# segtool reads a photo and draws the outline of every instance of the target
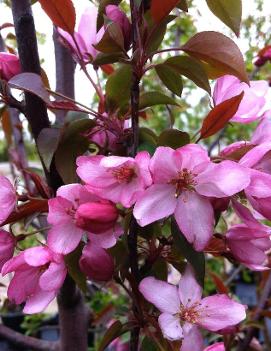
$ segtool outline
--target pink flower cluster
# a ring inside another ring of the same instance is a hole
[[[0,79],[7,80],[7,81],[17,74],[21,73],[21,66],[19,60],[19,59],[16,55],[9,53],[4,52],[0,52]]]

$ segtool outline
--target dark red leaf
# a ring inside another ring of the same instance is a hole
[[[215,68],[221,70],[226,74],[230,74],[234,75],[240,79],[241,81],[248,82],[248,77],[246,72],[244,60],[239,48],[234,42],[234,41],[222,34],[214,31],[204,31],[193,36],[186,44],[181,47],[182,50],[188,54],[196,58],[204,61],[208,63]]]
[[[102,70],[105,74],[110,75],[115,71],[113,65],[109,64],[104,64],[106,65],[102,65],[100,66]]]
[[[54,24],[70,34],[73,34],[75,26],[76,20],[76,15],[74,6],[72,1],[70,0],[39,0],[40,3],[43,9],[50,18]]]
[[[151,13],[154,20],[157,23],[161,22],[177,5],[179,2],[179,0],[152,0],[151,7]]]
[[[200,139],[203,139],[213,135],[223,128],[231,118],[235,115],[244,96],[244,91],[242,93],[219,104],[212,109],[203,122],[203,124],[200,133]]]
[[[229,292],[229,290],[227,286],[225,286],[225,285],[221,279],[218,275],[212,272],[210,272],[210,274],[212,278],[218,292],[218,293],[223,294],[228,294]]]

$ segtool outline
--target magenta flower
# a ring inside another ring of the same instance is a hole
[[[271,46],[269,45],[267,45],[267,46],[260,50],[257,56],[257,58],[255,62],[253,63],[258,67],[259,67],[263,66],[266,62],[271,60]]]
[[[58,28],[59,35],[64,39],[64,43],[68,44],[68,45],[73,52],[77,58],[82,56],[84,61],[87,63],[92,59],[96,58],[98,52],[94,47],[101,39],[104,33],[104,28],[102,27],[97,33],[97,23],[98,11],[95,6],[89,6],[82,15],[79,23],[78,30],[74,32],[74,37],[76,41],[77,45],[75,43],[71,35],[60,28]]]
[[[85,187],[79,184],[69,184],[58,189],[56,198],[49,200],[49,207],[48,222],[53,225],[48,234],[48,246],[54,251],[60,254],[67,254],[73,251],[78,245],[84,233],[88,232],[93,234],[103,234],[111,240],[116,222],[118,217],[118,212],[114,204],[110,203],[109,201],[103,200],[89,192]]]
[[[16,196],[16,191],[14,187],[9,180],[9,179],[3,176],[0,176],[0,194],[1,192],[0,201],[0,224],[4,223],[11,213],[15,208],[17,199]]]
[[[82,180],[87,184],[87,188],[102,197],[112,201],[115,203],[120,203],[125,207],[129,208],[135,203],[141,193],[150,185],[152,181],[148,166],[149,166],[150,155],[146,152],[139,152],[135,158],[112,156],[107,157],[103,156],[82,156],[77,159],[77,173]]]
[[[0,270],[1,270],[4,264],[13,256],[16,243],[16,241],[13,235],[10,233],[4,230],[0,230]]]
[[[47,247],[40,246],[27,249],[5,263],[2,269],[2,274],[5,275],[11,272],[15,272],[8,289],[8,298],[16,304],[26,303],[23,312],[31,314],[38,313],[44,310],[47,306],[56,296],[65,279],[67,272],[65,265],[63,256],[54,253]]]
[[[12,77],[21,73],[21,67],[19,59],[16,55],[4,52],[0,52],[0,79],[7,80],[7,81],[12,78]]]
[[[221,198],[232,196],[248,186],[250,179],[248,173],[245,168],[241,167],[236,162],[224,161],[219,164],[215,164],[210,161],[206,151],[197,145],[191,144],[175,150],[168,147],[159,147],[152,158],[150,164],[150,169],[153,176],[153,184],[139,198],[134,208],[134,215],[140,225],[145,226],[151,223],[174,214],[180,229],[188,241],[194,245],[195,249],[199,251],[203,250],[208,243],[213,233],[214,217],[214,213],[211,201],[208,197]]]
[[[236,113],[231,120],[232,122],[249,123],[260,118],[265,111],[266,99],[266,95],[269,87],[267,81],[251,81],[250,86],[243,82],[240,82],[238,78],[229,75],[225,75],[217,80],[214,90],[213,97],[214,105],[218,105],[224,101],[238,95],[244,90],[244,97]]]
[[[201,298],[202,290],[195,278],[192,268],[188,265],[179,283],[178,287],[152,277],[148,277],[142,280],[138,288],[148,302],[152,302],[161,313],[158,321],[165,338],[172,340],[184,339],[184,347],[181,351],[189,351],[188,344],[191,337],[193,341],[193,351],[195,346],[195,350],[202,350],[201,346],[201,340],[197,326],[214,332],[230,326],[236,325],[246,318],[245,307],[229,298],[227,295],[221,294],[214,295],[209,297]]]
[[[107,281],[111,280],[114,272],[114,262],[112,256],[103,248],[90,242],[84,247],[79,263],[81,271],[86,275],[89,279],[99,281]]]
[[[117,23],[122,31],[124,39],[124,45],[126,49],[130,49],[129,48],[131,41],[131,25],[125,13],[119,9],[119,7],[115,5],[109,5],[107,6],[106,7],[106,15],[112,22]]]
[[[221,343],[216,343],[204,349],[204,351],[225,351],[225,348],[224,343],[220,342]]]

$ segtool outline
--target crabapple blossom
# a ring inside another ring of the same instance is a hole
[[[260,118],[265,111],[266,101],[266,96],[269,87],[267,81],[250,81],[250,86],[233,76],[225,75],[218,79],[216,82],[213,94],[213,100],[215,105],[219,104],[226,100],[238,95],[244,90],[244,96],[236,114],[232,117],[231,121],[236,122],[245,123],[249,123],[255,120]]]
[[[90,242],[84,247],[81,257],[79,261],[80,269],[89,279],[99,281],[107,281],[111,279],[113,275],[114,269],[114,263],[113,259],[109,253],[103,248]]]
[[[0,229],[0,268],[1,270],[3,266],[13,255],[16,243],[15,237],[10,233],[2,229],[1,231]]]
[[[0,224],[2,224],[9,216],[14,209],[15,209],[17,197],[16,199],[16,191],[14,187],[9,180],[9,179],[4,176],[0,176],[0,195],[1,193],[0,200]]]
[[[12,78],[12,77],[21,73],[21,67],[20,62],[18,56],[17,56],[13,54],[4,52],[0,52],[0,79],[8,80]]]
[[[145,226],[153,222],[174,214],[176,220],[180,229],[188,241],[194,245],[195,249],[199,251],[203,250],[208,243],[213,233],[214,217],[214,213],[210,198],[223,198],[231,196],[239,192],[249,185],[250,179],[246,169],[231,161],[224,161],[219,164],[215,164],[211,162],[205,150],[199,146],[194,144],[190,144],[176,150],[166,147],[158,147],[150,162],[150,168],[153,178],[153,184],[139,197],[134,208],[134,215],[140,225]],[[195,215],[197,219],[195,222]]]
[[[118,218],[118,212],[115,205],[106,200],[102,200],[97,196],[91,193],[83,186],[79,184],[72,184],[63,186],[58,189],[56,198],[49,200],[49,208],[48,221],[52,226],[48,234],[48,246],[54,251],[61,254],[67,254],[73,251],[78,245],[83,235],[87,232],[94,234],[103,234],[111,240],[112,234],[114,237],[114,227]]]
[[[112,22],[117,23],[122,31],[124,39],[124,45],[126,49],[130,49],[129,48],[131,41],[131,25],[125,13],[119,9],[119,7],[115,5],[108,5],[105,10],[106,14],[106,15]]]
[[[261,50],[258,53],[256,61],[254,62],[255,66],[259,67],[263,66],[266,62],[271,60],[271,46],[269,45],[268,45]]]
[[[14,275],[9,285],[7,294],[9,299],[17,304],[25,303],[23,312],[31,314],[43,311],[47,306],[56,296],[65,279],[67,272],[63,256],[55,253],[45,246],[40,246],[27,249],[5,263],[2,269],[2,274],[5,275],[14,271]]]
[[[158,322],[165,338],[172,340],[186,339],[191,337],[195,344],[195,350],[200,350],[201,344],[201,339],[198,333],[197,326],[214,332],[230,326],[234,326],[244,320],[246,316],[245,306],[230,299],[227,295],[221,294],[206,297],[202,299],[202,289],[197,282],[192,268],[188,265],[179,283],[178,287],[151,277],[144,278],[139,285],[139,289],[147,301],[152,302],[161,313],[158,319]],[[189,350],[186,348],[182,349],[182,351]]]
[[[87,63],[88,62],[96,57],[98,52],[94,47],[101,39],[104,33],[104,26],[97,32],[97,23],[98,11],[95,6],[89,6],[84,12],[81,16],[77,31],[74,32],[74,40],[71,35],[60,28],[57,29],[62,39],[64,39],[64,43],[67,43],[77,58],[82,56],[83,60]]]
[[[86,183],[88,189],[98,195],[115,203],[120,203],[125,207],[129,208],[135,203],[141,193],[153,182],[148,168],[150,157],[147,152],[143,151],[144,152],[139,152],[135,158],[128,157],[108,156],[82,156],[77,159],[77,173],[82,180]]]

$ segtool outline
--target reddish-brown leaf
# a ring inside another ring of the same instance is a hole
[[[73,34],[75,26],[76,20],[76,14],[74,6],[72,1],[70,0],[39,0],[40,3],[43,9],[50,18],[54,24],[70,34]]]
[[[48,200],[40,199],[34,199],[22,205],[18,206],[18,208],[13,212],[11,214],[7,219],[2,225],[5,225],[11,223],[16,222],[37,212],[43,213],[44,212],[48,212]]]
[[[151,7],[151,14],[155,22],[158,23],[162,21],[173,9],[179,2],[179,0],[152,0]]]
[[[102,70],[105,74],[110,75],[115,72],[113,65],[109,64],[105,64],[100,66]]]
[[[244,59],[238,47],[231,39],[220,33],[212,31],[204,31],[193,36],[186,44],[181,47],[182,50],[188,54],[198,59],[202,60],[206,62],[215,68],[221,70],[226,74],[230,74],[236,76],[242,81],[249,82],[245,67]]]
[[[10,119],[10,115],[7,109],[4,109],[1,115],[2,126],[8,146],[10,146],[12,143],[12,127]]]
[[[235,115],[242,100],[244,95],[244,91],[242,93],[219,104],[212,109],[203,122],[203,124],[200,133],[200,139],[203,139],[213,135],[223,128],[231,118]]]
[[[229,290],[227,286],[225,286],[225,285],[221,279],[218,275],[212,272],[210,272],[210,274],[212,278],[218,292],[218,293],[223,294],[228,294],[229,292]]]

